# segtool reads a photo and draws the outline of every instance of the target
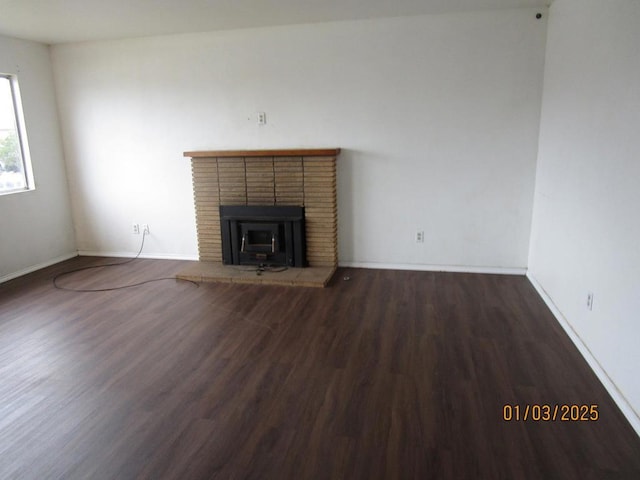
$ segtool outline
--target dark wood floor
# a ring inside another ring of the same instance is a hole
[[[193,285],[170,280],[132,289],[100,293],[75,293],[53,289],[50,278],[64,269],[94,263],[98,259],[79,258],[0,285],[0,478],[5,479],[472,479],[640,479],[640,441],[526,279],[510,276],[341,269],[328,289],[216,284]],[[60,283],[94,288],[175,274],[185,262],[140,260],[105,271],[84,271]],[[504,404],[598,404],[598,422],[503,421]]]

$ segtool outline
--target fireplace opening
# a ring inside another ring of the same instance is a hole
[[[262,265],[296,267],[306,267],[305,246],[304,207],[292,206],[250,206],[222,205],[220,209],[223,263],[233,265]]]

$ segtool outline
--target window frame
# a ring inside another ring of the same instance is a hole
[[[13,117],[15,122],[19,153],[22,166],[22,171],[24,178],[24,187],[5,190],[0,190],[0,196],[30,191],[35,190],[35,185],[28,142],[20,89],[17,75],[15,74],[0,72],[0,78],[6,79],[9,83],[11,98],[11,104],[13,108]]]

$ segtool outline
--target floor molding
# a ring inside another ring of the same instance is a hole
[[[640,437],[640,418],[632,406],[609,376],[585,343],[560,311],[551,298],[534,276],[528,271],[526,276],[553,314],[586,361],[622,412],[636,432]]]
[[[338,266],[342,267],[376,269],[397,270],[420,271],[441,272],[464,273],[498,274],[507,275],[525,275],[528,269],[524,268],[490,267],[464,266],[434,265],[410,264],[393,264],[383,263],[361,262],[340,262]]]
[[[66,254],[26,268],[0,277],[0,284],[11,280],[19,277],[25,275],[61,262],[79,256],[78,252],[74,252],[72,253]]]

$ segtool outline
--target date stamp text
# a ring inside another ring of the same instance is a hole
[[[599,417],[598,404],[526,404],[522,405],[516,404],[505,404],[503,408],[503,420],[508,422],[515,421],[520,421],[547,422],[552,421],[571,422],[598,421]]]

